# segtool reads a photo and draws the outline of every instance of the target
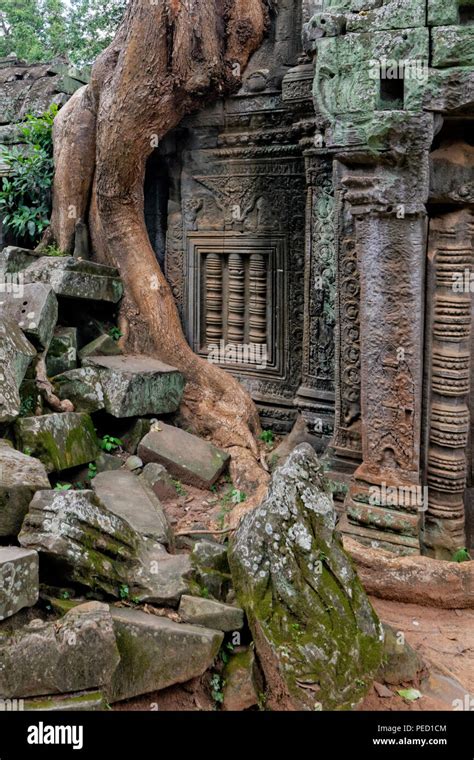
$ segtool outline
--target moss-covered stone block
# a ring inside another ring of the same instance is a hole
[[[73,327],[58,327],[55,331],[49,347],[46,359],[46,365],[48,376],[52,377],[61,373],[75,369],[77,366],[77,328]]]
[[[275,471],[267,497],[257,509],[244,517],[234,537],[229,553],[229,558],[237,599],[245,610],[268,687],[269,705],[272,709],[354,709],[366,695],[381,661],[383,637],[382,628],[336,532],[336,515],[329,487],[325,482],[316,454],[309,444],[300,444],[292,453],[284,465]]]
[[[18,448],[39,459],[44,465],[48,472],[58,472],[93,461],[100,452],[99,446],[93,423],[89,415],[82,413],[59,413],[33,417],[27,417],[18,419],[15,425],[15,434]]]
[[[114,674],[109,690],[109,699],[113,702],[160,690],[177,683],[184,683],[203,674],[212,664],[219,651],[223,638],[222,632],[203,627],[177,623],[169,619],[151,615],[130,609],[110,607],[114,622],[116,637],[121,659],[118,667]]]
[[[123,294],[123,288],[118,271],[114,268],[93,262],[75,259],[71,257],[46,257],[41,258],[27,269],[24,274],[25,282],[32,283],[46,283],[50,285],[58,296],[93,301],[118,303]]]
[[[17,536],[19,532],[30,503],[36,491],[51,488],[44,465],[36,459],[12,448],[8,441],[0,440],[0,536]]]
[[[177,411],[184,391],[185,381],[183,375],[176,369],[149,357],[128,355],[130,356],[94,356],[83,360],[83,368],[92,368],[98,372],[104,395],[105,410],[114,417],[125,418],[151,414],[159,415]]]

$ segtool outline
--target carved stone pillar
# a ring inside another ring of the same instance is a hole
[[[462,210],[431,219],[428,252],[427,351],[426,385],[428,392],[427,417],[427,444],[425,457],[426,479],[428,490],[428,508],[424,519],[423,541],[426,552],[439,558],[450,559],[456,550],[465,546],[464,521],[464,492],[468,467],[469,403],[472,332],[472,308],[471,275],[474,270],[472,239],[474,228],[473,216],[466,210]]]
[[[371,211],[356,216],[356,242],[361,289],[360,312],[362,437],[363,462],[355,472],[347,501],[348,530],[364,542],[377,541],[380,546],[404,553],[419,552],[419,525],[423,502],[420,485],[420,438],[421,428],[424,283],[426,228],[425,214],[421,212],[398,219],[394,213]]]
[[[336,275],[335,205],[333,183],[333,160],[324,151],[313,149],[306,154],[307,194],[305,271],[305,295],[302,379],[295,402],[311,425],[312,432],[328,440],[333,431],[334,409],[334,343]]]

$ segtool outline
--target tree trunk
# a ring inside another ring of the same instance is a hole
[[[90,84],[76,93],[58,115],[54,125],[55,171],[52,229],[59,248],[67,252],[73,251],[76,220],[88,220],[96,259],[118,267],[125,286],[120,322],[125,350],[156,356],[181,370],[188,381],[180,414],[189,428],[231,451],[234,482],[260,499],[268,478],[257,462],[259,453],[256,437],[260,429],[257,411],[250,397],[231,375],[193,354],[185,339],[173,295],[159,266],[149,240],[144,221],[144,176],[147,159],[157,144],[188,113],[235,88],[252,52],[260,45],[267,22],[265,0],[130,0],[126,15],[113,43],[94,64]]]

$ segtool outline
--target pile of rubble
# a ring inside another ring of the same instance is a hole
[[[44,256],[11,246],[0,253],[0,272],[5,286],[0,298],[0,621],[0,699],[21,699],[26,709],[95,709],[207,676],[215,702],[225,709],[311,709],[353,708],[360,703],[371,686],[382,658],[383,632],[336,531],[336,513],[316,456],[309,444],[300,444],[274,474],[268,495],[259,508],[245,518],[230,545],[193,536],[177,542],[164,506],[176,495],[176,481],[204,490],[212,489],[228,465],[229,454],[173,424],[186,384],[181,372],[150,357],[122,354],[114,317],[123,292],[119,274],[114,268],[71,257]]]

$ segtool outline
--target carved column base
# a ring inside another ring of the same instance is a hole
[[[395,478],[393,472],[384,474],[383,471],[375,475],[365,472],[362,465],[356,472],[351,482],[345,502],[345,518],[341,527],[343,531],[366,545],[391,551],[401,555],[420,553],[419,529],[420,515],[424,507],[424,489],[413,480]]]

